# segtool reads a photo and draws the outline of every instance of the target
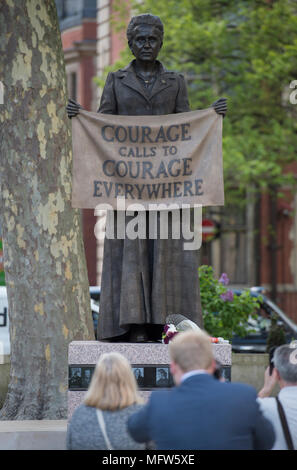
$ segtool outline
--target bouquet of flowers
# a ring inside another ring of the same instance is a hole
[[[167,322],[164,327],[162,337],[162,343],[167,344],[180,332],[188,330],[200,331],[201,330],[196,324],[185,317],[181,315],[176,314],[174,315],[170,315],[166,318]],[[211,337],[210,339],[212,343],[229,343],[229,341],[225,340],[221,337]]]

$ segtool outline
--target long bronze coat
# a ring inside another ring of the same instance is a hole
[[[127,333],[130,324],[156,324],[163,325],[168,314],[181,314],[202,326],[198,271],[198,251],[183,251],[183,240],[160,240],[130,240],[106,239],[104,243],[104,250],[99,320],[98,325],[98,339],[107,339]],[[190,111],[185,82],[182,75],[167,70],[158,62],[159,71],[156,81],[149,93],[134,73],[133,61],[126,67],[108,75],[102,96],[98,112],[119,115],[160,115]]]

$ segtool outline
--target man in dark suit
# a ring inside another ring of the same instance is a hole
[[[138,412],[130,417],[128,424],[129,431],[134,439],[138,442],[154,441],[159,450],[229,449],[270,449],[274,442],[274,433],[271,423],[264,418],[259,409],[256,390],[252,387],[245,384],[225,383],[218,380],[212,375],[216,367],[212,351],[212,346],[209,336],[202,332],[189,331],[177,334],[169,346],[171,358],[171,372],[177,386],[169,391],[152,392],[148,403]]]

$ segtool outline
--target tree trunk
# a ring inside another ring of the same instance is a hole
[[[1,419],[62,419],[67,417],[67,350],[70,341],[94,339],[85,259],[80,222],[80,213],[71,207],[72,162],[71,141],[71,126],[66,114],[66,80],[63,54],[55,4],[54,0],[1,0],[0,23],[0,79],[4,85],[4,104],[0,105],[1,181],[1,223],[3,231],[4,261],[9,307],[11,346],[11,372],[8,394],[1,413]]]

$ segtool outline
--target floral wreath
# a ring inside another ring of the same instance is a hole
[[[179,332],[176,328],[174,324],[165,324],[162,335],[162,343],[164,344],[168,344]],[[229,340],[225,340],[221,337],[210,337],[211,342],[214,343],[224,344],[225,343],[229,344]]]

